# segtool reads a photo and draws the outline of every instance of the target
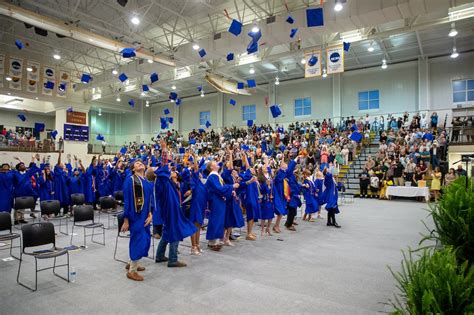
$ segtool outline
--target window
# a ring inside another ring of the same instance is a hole
[[[453,96],[453,103],[459,103],[469,101],[474,101],[474,80],[457,80],[452,82]]]
[[[362,110],[379,109],[379,90],[373,90],[369,91],[362,91],[358,93],[358,101],[359,111]]]
[[[296,99],[295,98],[294,112],[294,116],[304,116],[311,115],[311,99],[309,96],[308,98]]]
[[[244,105],[242,108],[242,120],[245,121],[252,120],[256,120],[256,105]]]
[[[208,121],[210,122],[210,111],[202,111],[204,112],[200,112],[199,118],[199,122],[201,126],[205,126]]]

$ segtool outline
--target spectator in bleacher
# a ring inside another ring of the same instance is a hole
[[[456,172],[454,168],[450,168],[447,174],[445,175],[444,180],[444,185],[447,186],[455,180],[456,180],[457,177]]]
[[[363,198],[367,198],[368,196],[368,188],[370,184],[370,179],[368,171],[366,167],[364,167],[362,171],[359,175],[360,193],[360,197]]]
[[[466,176],[467,176],[467,171],[463,169],[463,168],[462,164],[459,164],[457,168],[456,173],[457,177]]]
[[[431,127],[433,131],[436,131],[437,130],[438,120],[438,116],[436,112],[433,112],[431,115]]]

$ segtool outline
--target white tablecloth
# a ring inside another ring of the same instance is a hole
[[[388,186],[386,192],[386,197],[392,196],[407,197],[424,197],[426,201],[430,201],[430,192],[428,187],[418,187],[396,186]]]

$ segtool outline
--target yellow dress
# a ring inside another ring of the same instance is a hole
[[[440,190],[441,188],[441,179],[440,181],[442,174],[440,172],[432,174],[434,175],[431,182],[431,190]]]

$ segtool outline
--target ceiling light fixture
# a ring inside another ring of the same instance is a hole
[[[343,9],[343,5],[341,1],[339,0],[335,0],[335,3],[334,10],[337,12],[341,11]]]
[[[33,68],[32,67],[28,67],[26,68],[27,72],[32,72],[33,70]]]
[[[136,16],[135,16],[131,18],[131,23],[135,25],[141,24],[140,23],[140,19]]]
[[[119,72],[115,69],[113,69],[112,72],[113,75],[117,75],[118,73]]]
[[[384,69],[388,68],[387,67],[387,64],[385,59],[383,59],[382,62],[381,68]]]
[[[58,54],[54,54],[53,57],[55,60],[60,60],[61,58],[62,57]]]
[[[322,73],[323,71],[322,76],[324,78],[328,77],[327,76],[327,72],[326,68],[323,68],[323,69]]]
[[[147,99],[146,102],[145,106],[147,107],[151,106],[149,104],[149,102]]]
[[[99,109],[98,114],[98,116],[102,116],[102,112],[100,107]]]
[[[174,85],[172,85],[171,88],[172,90],[176,90],[176,86]]]
[[[255,72],[255,70],[253,66],[251,68],[250,66],[249,72],[250,74],[254,74]]]
[[[8,81],[12,81],[12,78],[9,76],[7,76],[6,79]]]
[[[252,33],[258,33],[260,30],[256,21],[254,21],[253,26],[251,30]]]
[[[448,35],[450,36],[448,37],[455,37],[458,33],[458,32],[455,28],[455,23],[452,23],[451,25],[451,29]]]
[[[153,60],[151,59],[149,59],[147,60],[149,64],[152,64],[153,62]]]
[[[117,96],[116,101],[118,102],[122,101],[121,100],[120,96]]]
[[[200,47],[197,43],[193,43],[192,47],[194,51],[195,50],[198,50]]]
[[[306,59],[303,57],[300,62],[302,63],[300,64],[304,64],[302,65],[306,64]]]
[[[367,52],[373,52],[375,49],[372,45],[371,43],[370,45],[367,50],[369,51]]]
[[[458,54],[456,47],[453,47],[452,54],[449,56],[454,59],[458,57],[459,56],[459,52]]]
[[[278,75],[276,78],[275,76],[275,85],[279,85],[280,83]]]
[[[203,97],[205,96],[204,91],[205,90],[201,90],[201,92],[200,96]]]
[[[141,92],[141,96],[146,96],[145,92]]]

